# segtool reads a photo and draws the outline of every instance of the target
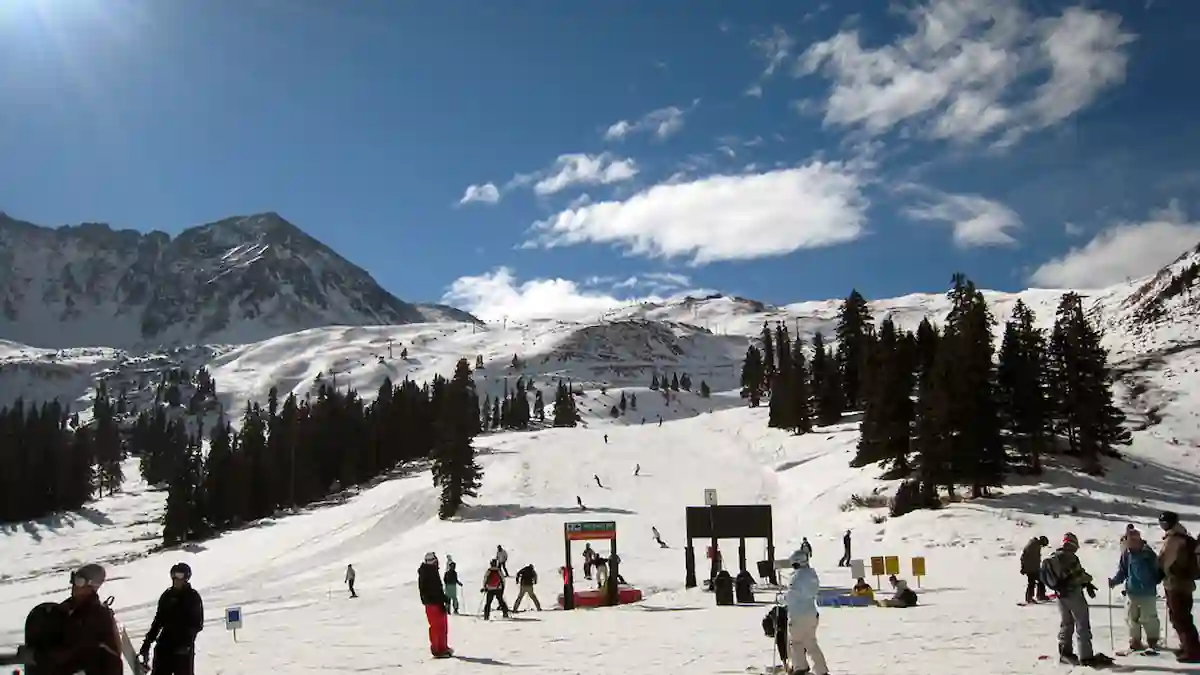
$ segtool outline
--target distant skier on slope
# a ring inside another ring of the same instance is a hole
[[[634,475],[635,477],[640,475],[640,463],[638,463],[637,465],[636,463]]]
[[[421,603],[424,606],[428,623],[431,654],[436,658],[448,658],[454,654],[448,643],[448,624],[449,602],[443,587],[437,557],[434,552],[427,552],[418,571],[418,586]]]
[[[668,548],[667,544],[665,544],[661,537],[659,532],[655,526],[652,526],[652,531],[653,539],[659,544],[661,548]]]
[[[1124,582],[1126,599],[1126,623],[1129,633],[1129,651],[1158,650],[1161,628],[1157,610],[1157,588],[1159,583],[1158,558],[1153,549],[1145,544],[1138,529],[1126,530],[1125,550],[1120,555],[1117,573],[1108,582],[1110,589]],[[1146,637],[1146,643],[1142,642],[1143,631]]]
[[[608,435],[606,434],[605,433],[603,437],[604,439],[604,443],[607,444],[608,444]]]
[[[812,555],[812,548],[811,544],[806,537],[803,537],[799,550],[803,552],[811,559]]]
[[[512,607],[514,613],[518,612],[520,603],[524,597],[528,596],[532,601],[537,611],[543,611],[540,602],[535,592],[534,587],[537,583],[537,574],[532,563],[518,570],[516,578],[519,588],[519,593]]]
[[[796,550],[789,559],[793,572],[786,598],[789,627],[788,662],[792,673],[810,672],[808,658],[812,659],[812,675],[828,675],[829,671],[823,652],[817,641],[817,630],[819,626],[819,613],[816,603],[820,588],[819,576],[810,566],[809,556],[802,551]]]
[[[508,558],[508,552],[500,545],[498,545],[496,551],[495,561],[499,570],[504,577],[510,576],[507,569],[506,565]]]
[[[498,600],[498,605],[504,618],[509,618],[510,610],[503,597],[504,589],[504,578],[500,571],[497,561],[491,560],[480,592],[486,594],[483,615],[484,620],[488,621],[493,600]]]
[[[844,552],[842,557],[838,563],[838,567],[846,567],[850,566],[851,552],[851,531],[847,529],[843,537],[843,544]]]
[[[452,609],[452,613],[456,615],[460,614],[459,594],[459,590],[462,585],[459,579],[455,563],[447,556],[448,561],[446,571],[443,577],[444,589]]]
[[[348,586],[351,598],[357,598],[354,586],[356,577],[356,573],[352,565],[348,563],[345,574],[344,581]]]
[[[581,497],[577,496],[577,504],[580,510],[586,511],[586,508],[583,503],[581,499]]]
[[[658,415],[658,426],[661,427],[663,422],[663,419],[661,415]]]
[[[598,487],[602,488],[604,487],[602,484],[600,479],[596,473],[593,477]]]
[[[1040,569],[1041,577],[1046,586],[1057,593],[1060,616],[1060,628],[1058,636],[1060,662],[1092,667],[1112,664],[1112,659],[1106,655],[1093,652],[1092,634],[1089,607],[1084,594],[1094,599],[1096,592],[1092,577],[1082,566],[1078,557],[1079,541],[1075,534],[1069,532],[1064,535],[1061,547],[1043,561]],[[1078,655],[1072,648],[1073,633],[1078,645]]]
[[[1042,548],[1049,545],[1048,537],[1040,536],[1030,539],[1022,551],[1020,559],[1020,572],[1026,577],[1025,604],[1035,603],[1035,589],[1036,591],[1036,602],[1048,602],[1045,585],[1040,578],[1040,567],[1042,559]]]
[[[138,653],[144,662],[149,660],[151,645],[154,645],[152,671],[159,675],[190,675],[194,674],[195,641],[204,624],[203,604],[200,594],[190,585],[191,569],[186,563],[180,562],[170,568],[171,587],[160,595],[154,619]]]

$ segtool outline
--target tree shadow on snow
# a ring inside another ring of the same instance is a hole
[[[590,507],[585,511],[581,511],[577,506],[565,507],[546,507],[515,504],[499,504],[495,505],[476,505],[464,507],[460,513],[458,519],[465,522],[478,521],[498,521],[532,515],[573,515],[577,516],[587,514],[628,515],[636,515],[636,512],[625,509],[600,507]]]

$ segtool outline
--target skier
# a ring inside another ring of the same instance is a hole
[[[160,596],[154,618],[139,652],[143,663],[149,660],[151,645],[155,645],[151,670],[158,675],[190,675],[194,674],[195,642],[197,634],[203,629],[204,618],[202,598],[190,584],[192,572],[188,564],[180,562],[170,568],[171,586]]]
[[[436,658],[448,658],[454,654],[448,643],[448,623],[449,601],[444,590],[439,572],[439,562],[435,552],[427,552],[418,570],[418,587],[421,602],[424,606],[429,628],[430,652]]]
[[[1041,549],[1049,545],[1048,537],[1041,536],[1030,539],[1022,551],[1020,559],[1020,572],[1026,577],[1025,604],[1035,604],[1035,589],[1036,591],[1036,602],[1049,602],[1044,583],[1040,580],[1039,570],[1042,558]]]
[[[812,547],[810,543],[805,536],[803,538],[799,550],[803,552],[811,559],[812,555]]]
[[[1169,619],[1181,642],[1177,660],[1184,663],[1200,663],[1200,642],[1192,614],[1195,583],[1200,562],[1195,541],[1180,522],[1177,513],[1164,511],[1159,517],[1159,524],[1164,531],[1163,544],[1158,555],[1158,563],[1166,597]]]
[[[577,495],[577,502],[578,506],[582,511],[586,511],[586,508],[582,502],[581,498]]]
[[[607,444],[608,444],[608,435],[606,434],[604,434],[604,443]]]
[[[654,540],[659,544],[661,548],[669,548],[662,539],[659,532],[656,527],[652,526],[652,532]]]
[[[1126,607],[1126,624],[1129,631],[1129,651],[1142,651],[1146,649],[1157,651],[1160,637],[1160,623],[1157,611],[1158,557],[1151,547],[1146,546],[1137,529],[1126,531],[1125,542],[1126,549],[1121,554],[1116,575],[1108,580],[1109,588],[1125,583]],[[1142,643],[1143,630],[1147,640],[1146,644]]]
[[[851,553],[851,531],[847,529],[843,537],[843,541],[844,553],[838,564],[839,567],[846,567],[850,565]]]
[[[658,415],[658,426],[661,427],[663,422],[663,419],[661,415]]]
[[[345,575],[344,581],[348,586],[351,598],[356,598],[358,597],[355,591],[354,586],[356,577],[356,573],[351,564],[348,564]]]
[[[598,487],[602,488],[604,487],[601,482],[601,481],[598,476],[595,473],[593,477]]]
[[[608,559],[604,558],[597,553],[592,559],[592,564],[596,575],[597,587],[602,589],[607,585],[608,577]]]
[[[829,671],[822,651],[818,643],[816,635],[819,624],[819,613],[816,602],[820,587],[819,576],[809,565],[809,556],[801,550],[796,550],[789,559],[794,572],[785,598],[789,621],[788,663],[791,673],[810,673],[808,658],[812,659],[812,675],[828,675]]]
[[[1040,570],[1042,580],[1046,586],[1056,592],[1060,615],[1060,629],[1058,635],[1060,662],[1093,667],[1111,664],[1113,660],[1105,654],[1093,652],[1089,607],[1084,593],[1094,599],[1096,592],[1092,576],[1082,567],[1077,554],[1079,543],[1076,535],[1069,532],[1064,535],[1062,546],[1042,562]],[[1072,649],[1072,636],[1074,632],[1078,645],[1078,655]]]
[[[499,569],[504,577],[508,577],[509,575],[506,564],[508,559],[508,553],[498,544],[496,551],[495,561]]]
[[[584,570],[585,579],[592,580],[592,572],[593,562],[596,556],[595,551],[591,548],[591,544],[587,543],[582,553],[584,560],[583,570]]]
[[[483,587],[480,592],[486,594],[483,618],[488,621],[493,600],[498,600],[498,605],[504,618],[509,618],[510,611],[503,597],[504,587],[504,578],[500,571],[498,561],[492,560],[485,575]]]
[[[543,611],[540,602],[534,590],[537,580],[537,575],[533,565],[529,564],[518,571],[516,577],[519,588],[519,593],[512,607],[514,613],[518,612],[520,603],[524,597],[528,596],[532,601],[537,611]]]
[[[86,564],[70,573],[71,593],[68,599],[58,604],[48,603],[53,625],[45,626],[47,635],[26,634],[26,645],[31,651],[36,665],[28,673],[70,673],[83,672],[89,675],[123,675],[120,643],[113,614],[100,600],[97,592],[106,579],[106,571],[100,565]],[[32,627],[27,618],[27,632]],[[41,604],[31,614],[41,609]]]
[[[460,613],[459,598],[459,587],[462,585],[458,577],[455,563],[447,556],[448,561],[446,571],[443,577],[444,589],[452,609],[453,614],[457,615]]]
[[[640,472],[640,463],[636,464],[635,468],[634,477],[639,476]]]

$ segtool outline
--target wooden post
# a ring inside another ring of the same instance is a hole
[[[565,563],[566,565],[565,570],[563,608],[565,610],[572,610],[575,606],[573,594],[573,573],[571,555],[571,539],[567,536],[566,527],[564,524]]]
[[[615,536],[610,541],[610,553],[608,567],[608,573],[606,593],[608,602],[611,606],[617,606],[619,603],[619,584],[617,579],[619,572],[619,564],[620,560],[617,551],[617,541]]]
[[[739,572],[743,572],[747,571],[746,560],[746,544],[744,536],[743,538],[739,538],[739,547],[738,551],[739,559]]]
[[[697,582],[695,566],[695,550],[689,538],[685,550],[685,588],[693,588],[697,586]]]

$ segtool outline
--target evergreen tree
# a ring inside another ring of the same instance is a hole
[[[545,406],[542,392],[539,388],[535,393],[535,397],[534,412],[539,422],[545,422]]]
[[[626,412],[628,403],[624,392],[621,392],[618,405],[621,413]]]
[[[868,341],[862,345],[867,350],[866,367],[861,372],[860,393],[863,398],[863,417],[857,453],[850,465],[860,467],[872,463],[878,463],[888,469],[885,478],[905,477],[911,470],[908,457],[913,416],[912,396],[916,356],[915,338],[910,334],[900,334],[889,316],[882,322],[877,338],[869,334]]]
[[[439,515],[442,519],[453,517],[461,507],[466,497],[475,497],[482,482],[482,470],[475,460],[475,452],[472,443],[477,427],[477,416],[473,413],[478,405],[469,365],[465,359],[460,359],[456,367],[454,376],[446,386],[445,397],[438,415],[438,443],[434,452],[433,473],[434,484],[442,488]]]
[[[677,392],[680,390],[680,382],[677,373],[674,373],[671,380],[670,387],[671,390]]]
[[[750,407],[759,407],[763,386],[764,370],[761,353],[754,345],[748,347],[741,374],[742,397],[750,399]]]
[[[811,366],[812,390],[815,400],[815,411],[818,425],[827,426],[839,422],[843,411],[841,398],[842,392],[839,372],[837,366],[836,355],[832,357],[826,350],[823,334],[819,330],[813,337],[813,347],[814,353]]]
[[[772,377],[776,370],[776,352],[772,337],[772,333],[767,323],[768,322],[764,322],[760,336],[762,347],[763,376],[760,381],[760,386],[770,386]]]
[[[1006,326],[998,358],[997,377],[997,406],[1002,427],[1008,434],[1010,441],[1028,469],[1035,474],[1041,474],[1041,456],[1048,450],[1050,419],[1049,399],[1047,393],[1047,360],[1045,335],[1034,324],[1034,313],[1019,299]]]
[[[164,545],[171,546],[188,540],[204,533],[203,522],[203,501],[199,493],[201,478],[201,462],[198,443],[190,440],[186,440],[183,455],[175,466],[175,474],[171,480],[163,520],[163,537]]]
[[[793,424],[792,428],[797,434],[807,433],[812,430],[812,411],[809,368],[803,348],[803,343],[800,339],[796,339],[792,346],[791,365],[791,390],[788,397],[792,410],[790,417]]]
[[[711,395],[711,391],[705,380],[702,380],[700,384],[700,394],[702,398],[709,398]]]
[[[617,419],[620,415],[620,411],[617,405],[615,404],[610,407],[609,413],[611,418]]]
[[[680,379],[680,386],[682,390],[691,392],[692,382],[691,378],[689,374],[685,373]]]
[[[873,321],[866,299],[856,290],[852,290],[839,310],[835,334],[838,345],[837,364],[841,380],[842,398],[845,408],[851,410],[859,410],[864,403],[861,392],[863,375],[862,371],[867,358],[869,341],[868,336],[873,325]]]
[[[122,463],[124,451],[119,429],[115,416],[115,410],[109,397],[106,384],[102,381],[97,385],[93,408],[94,429],[93,446],[97,463],[97,485],[102,494],[106,491],[110,496],[120,489],[124,479]]]
[[[794,429],[796,425],[793,418],[794,408],[791,401],[791,382],[793,375],[791,360],[791,346],[786,327],[780,323],[776,328],[775,339],[775,345],[778,350],[777,368],[772,376],[771,393],[769,404],[769,426],[775,428]]]
[[[575,427],[580,419],[576,406],[573,394],[567,384],[560,380],[558,384],[555,400],[555,406],[553,422],[553,426],[558,427]]]
[[[652,381],[650,385],[650,389],[655,391],[659,389],[660,385],[659,379],[657,373],[652,373]]]

